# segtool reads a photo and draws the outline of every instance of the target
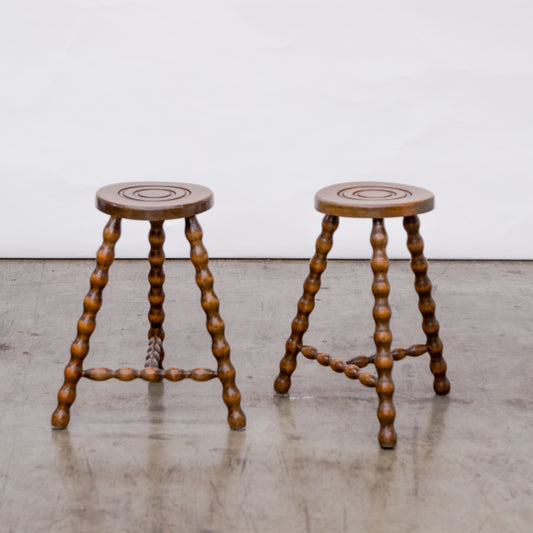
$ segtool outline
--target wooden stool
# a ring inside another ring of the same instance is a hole
[[[379,400],[377,415],[381,426],[378,439],[382,448],[394,448],[397,438],[394,426],[395,410],[392,399],[394,388],[391,373],[394,360],[400,360],[407,356],[419,356],[428,351],[430,356],[430,369],[434,376],[434,389],[437,395],[446,395],[450,389],[450,384],[446,376],[446,363],[442,356],[443,346],[438,334],[440,325],[435,317],[435,303],[431,296],[431,282],[427,275],[427,262],[423,254],[423,241],[420,235],[418,214],[432,210],[434,205],[434,195],[427,190],[407,185],[375,182],[349,182],[330,186],[320,190],[315,197],[315,208],[325,214],[322,225],[322,232],[316,242],[316,252],[310,263],[310,272],[304,283],[304,293],[298,304],[298,312],[292,323],[292,333],[286,343],[286,352],[280,363],[280,372],[274,384],[275,391],[286,394],[291,386],[291,375],[296,367],[296,359],[299,352],[309,359],[316,359],[322,366],[329,366],[336,372],[342,372],[349,378],[359,380],[363,385],[376,388]],[[303,344],[303,337],[308,328],[310,314],[314,308],[316,295],[320,287],[320,278],[326,267],[326,259],[333,243],[333,235],[341,217],[373,218],[373,226],[370,240],[373,250],[371,265],[374,275],[372,289],[375,300],[373,311],[375,326],[374,339],[377,353],[368,357],[359,356],[347,361],[335,358],[312,347]],[[387,277],[389,262],[386,254],[387,236],[384,225],[384,217],[404,217],[404,227],[407,232],[407,245],[411,255],[411,268],[415,276],[415,289],[419,297],[419,309],[423,317],[422,327],[427,339],[426,344],[417,344],[405,349],[391,350],[392,335],[389,326],[391,312],[388,300],[390,286]],[[372,362],[377,370],[377,376],[359,370]]]
[[[214,195],[207,187],[183,183],[153,182],[134,182],[110,185],[100,189],[96,195],[96,207],[111,216],[103,232],[104,241],[97,253],[97,265],[90,279],[90,290],[84,300],[84,311],[78,323],[77,336],[71,347],[71,358],[65,369],[64,382],[58,394],[58,406],[52,416],[52,425],[60,429],[66,428],[70,418],[70,408],[76,397],[76,386],[81,377],[102,381],[114,378],[125,382],[138,378],[151,382],[164,380],[177,381],[188,378],[198,381],[205,381],[217,378],[221,381],[223,390],[222,397],[228,409],[228,421],[232,430],[244,429],[247,420],[240,406],[241,395],[235,383],[235,370],[230,360],[230,347],[224,336],[225,325],[219,314],[219,301],[213,289],[213,277],[208,267],[208,254],[202,243],[202,230],[194,215],[212,208]],[[106,368],[95,368],[83,370],[83,362],[89,351],[89,339],[95,328],[95,317],[102,304],[102,292],[108,282],[108,271],[114,259],[114,247],[119,238],[122,218],[150,221],[149,241],[151,246],[149,260],[151,268],[148,276],[150,287],[148,298],[150,303],[149,317],[148,349],[144,369],[122,368],[114,371]],[[163,306],[164,298],[163,285],[165,278],[163,267],[165,257],[163,250],[165,235],[163,229],[164,219],[185,218],[185,234],[191,246],[190,256],[196,270],[196,282],[201,292],[201,304],[207,316],[207,329],[212,339],[212,352],[218,363],[217,371],[199,368],[188,371],[177,368],[163,369],[164,350],[163,343],[165,336],[163,328],[164,315]]]

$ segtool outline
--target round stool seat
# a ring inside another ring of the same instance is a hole
[[[213,206],[214,201],[212,191],[208,188],[200,185],[174,182],[151,182],[131,182],[112,184],[99,189],[96,194],[96,205],[98,209],[110,215],[121,218],[141,220],[161,220],[190,217],[207,210]]]
[[[432,210],[434,206],[434,195],[428,190],[410,185],[382,182],[348,182],[329,186],[317,191],[315,198],[315,207],[318,211],[329,215],[349,217],[372,218],[399,217],[411,216]]]

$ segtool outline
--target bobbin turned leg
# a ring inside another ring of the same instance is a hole
[[[58,406],[52,416],[52,425],[60,430],[67,427],[70,417],[70,408],[76,397],[76,387],[79,380],[82,376],[83,368],[83,362],[89,351],[89,339],[95,328],[95,321],[96,315],[102,304],[102,293],[108,281],[108,271],[114,259],[114,247],[120,236],[120,227],[121,219],[112,216],[105,228],[103,234],[104,240],[102,245],[98,250],[96,259],[97,265],[90,278],[90,290],[84,300],[84,310],[77,326],[77,336],[71,347],[71,358],[64,371],[64,383],[58,394]]]
[[[309,327],[309,316],[315,305],[315,296],[320,288],[321,283],[320,279],[327,266],[327,256],[333,244],[333,235],[339,224],[339,217],[330,215],[325,215],[322,222],[322,231],[316,242],[316,252],[309,264],[309,273],[303,285],[304,291],[302,296],[298,303],[297,314],[292,323],[291,335],[286,343],[286,352],[280,363],[280,372],[274,383],[274,389],[279,393],[287,393],[291,385],[291,375],[297,367],[297,356],[301,348],[303,336]]]
[[[372,290],[375,300],[373,315],[375,322],[375,328],[374,339],[376,347],[375,365],[378,375],[376,389],[379,400],[377,415],[380,423],[380,430],[378,438],[381,448],[395,448],[397,437],[394,427],[395,411],[392,399],[394,390],[394,385],[391,374],[393,365],[393,357],[390,349],[392,340],[392,336],[389,326],[391,312],[388,300],[390,286],[387,277],[389,262],[386,253],[387,237],[383,219],[373,219],[373,226],[371,236],[371,242],[373,250],[371,265],[374,275]]]
[[[149,241],[151,246],[149,256],[149,260],[151,267],[148,277],[150,285],[150,290],[148,295],[150,306],[148,317],[150,324],[150,328],[148,333],[149,345],[144,366],[163,369],[164,350],[163,343],[165,337],[165,333],[163,329],[163,324],[165,316],[163,309],[163,304],[165,297],[163,286],[165,279],[163,265],[165,258],[163,247],[165,239],[165,234],[163,228],[163,221],[151,221],[151,228],[149,234]]]
[[[446,376],[447,365],[442,355],[443,345],[439,337],[439,323],[435,316],[436,305],[431,295],[432,285],[427,273],[428,265],[423,253],[424,243],[419,231],[420,224],[418,216],[412,216],[404,217],[404,227],[408,236],[407,245],[411,255],[411,268],[415,276],[415,289],[419,297],[419,308],[423,317],[422,328],[427,338],[428,351],[430,355],[430,369],[434,376],[434,389],[437,395],[446,395],[450,390],[450,383]]]
[[[230,347],[224,335],[225,325],[219,314],[219,301],[213,289],[213,277],[208,267],[208,254],[202,242],[202,230],[195,216],[186,218],[185,225],[185,234],[191,246],[191,260],[196,270],[196,282],[201,292],[201,304],[206,314],[207,320],[207,329],[212,339],[212,352],[218,363],[217,374],[222,384],[223,390],[223,400],[228,409],[228,423],[233,430],[243,429],[246,425],[246,417],[240,407],[241,394],[235,383],[235,370],[230,360]]]

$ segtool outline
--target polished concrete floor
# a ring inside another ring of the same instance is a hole
[[[431,262],[430,270],[453,391],[447,398],[434,397],[427,355],[397,362],[395,370],[398,446],[391,452],[378,448],[375,392],[300,356],[289,397],[277,396],[271,388],[307,270],[307,261],[211,261],[212,270],[248,420],[247,431],[229,431],[219,381],[148,384],[139,380],[130,383],[80,381],[70,424],[66,431],[51,430],[50,421],[93,261],[1,260],[0,265],[0,531],[5,532],[285,532],[531,532],[533,521],[533,370],[532,328],[533,262]],[[367,262],[330,261],[305,341],[342,358],[372,351],[371,273]],[[112,267],[86,366],[142,366],[146,349],[146,261],[117,261]],[[168,365],[186,368],[214,365],[191,263],[175,260],[166,262],[166,349]],[[393,261],[391,271],[394,347],[423,341],[411,273],[406,261]]]

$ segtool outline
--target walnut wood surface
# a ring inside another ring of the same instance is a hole
[[[411,255],[411,268],[415,276],[415,289],[419,297],[419,308],[423,317],[422,328],[427,338],[428,349],[430,356],[430,369],[434,376],[434,389],[437,395],[446,395],[450,390],[450,383],[446,376],[447,365],[442,355],[443,345],[439,337],[439,323],[435,316],[436,305],[431,295],[432,285],[427,273],[428,265],[423,253],[424,243],[419,231],[420,224],[418,216],[404,217],[404,227],[408,236],[407,245]]]
[[[169,219],[190,217],[207,210],[211,208],[214,201],[212,191],[206,187],[194,184],[171,182],[126,182],[106,186],[98,190],[96,194],[96,205],[98,209],[113,216],[130,219],[159,221]]]
[[[378,373],[376,389],[379,398],[378,417],[381,427],[378,438],[381,448],[392,448],[396,445],[397,436],[394,428],[395,410],[392,399],[394,390],[394,385],[391,374],[393,365],[393,359],[390,348],[392,340],[392,336],[389,325],[391,313],[388,298],[390,287],[387,277],[389,262],[386,253],[387,237],[383,219],[373,219],[373,226],[371,236],[371,242],[373,250],[371,265],[374,275],[372,290],[375,300],[373,315],[375,322],[374,340],[376,347],[376,354],[374,363]]]
[[[140,370],[127,367],[114,370],[102,367],[98,367],[85,370],[82,376],[95,381],[105,381],[114,378],[121,381],[131,381],[135,379],[141,379],[150,382],[158,382],[164,379],[175,382],[188,378],[198,382],[208,381],[217,377],[217,372],[213,370],[202,368],[197,368],[190,370],[185,370],[174,367],[164,370],[153,367],[146,367]]]
[[[315,360],[323,366],[328,366],[334,371],[339,373],[343,372],[349,379],[358,379],[364,386],[371,387],[376,387],[377,379],[375,375],[360,371],[369,364],[375,364],[376,354],[369,356],[360,355],[347,361],[339,358],[333,358],[328,352],[319,352],[315,347],[308,345],[304,345],[299,348],[301,352],[307,359]],[[405,349],[398,348],[391,351],[391,355],[395,361],[400,360],[408,356],[417,357],[429,351],[427,345],[417,344]]]
[[[352,363],[349,363],[339,358],[334,358],[329,354],[325,352],[320,352],[315,348],[308,345],[303,345],[300,350],[302,354],[309,359],[316,359],[318,363],[324,366],[329,366],[334,372],[343,373],[350,379],[357,379],[364,385],[368,387],[375,387],[377,383],[377,377],[371,374],[364,372],[360,372],[360,368],[356,365]]]
[[[368,218],[403,217],[418,214],[432,210],[434,206],[434,195],[428,190],[408,185],[382,182],[348,182],[329,186],[317,191],[315,198],[315,206],[318,211],[326,214],[338,216]]]
[[[165,234],[163,228],[163,221],[151,221],[151,228],[149,234],[149,241],[151,246],[149,256],[150,269],[148,277],[150,285],[150,289],[148,295],[150,306],[148,316],[150,327],[148,334],[149,341],[153,344],[153,348],[148,350],[145,362],[145,367],[151,366],[162,369],[162,364],[164,357],[164,352],[163,343],[165,336],[163,325],[165,314],[163,310],[163,306],[165,295],[163,288],[165,277],[163,266],[165,258],[163,247],[165,239]]]
[[[316,242],[316,252],[309,264],[309,273],[303,285],[303,294],[297,305],[297,314],[292,323],[290,336],[286,343],[285,355],[280,362],[280,372],[274,383],[274,387],[277,392],[283,394],[289,391],[291,384],[291,376],[297,365],[296,359],[301,346],[303,337],[309,326],[309,316],[315,305],[315,296],[321,286],[321,276],[327,265],[327,256],[333,245],[333,235],[339,224],[339,219],[335,216],[327,215],[323,218],[322,231]]]
[[[315,207],[325,214],[322,224],[322,232],[317,241],[315,254],[310,263],[310,272],[304,283],[304,292],[298,304],[298,312],[292,323],[291,335],[286,343],[286,351],[280,362],[280,372],[274,383],[275,390],[280,393],[288,392],[291,385],[291,376],[296,368],[298,353],[352,379],[358,380],[367,387],[375,387],[378,397],[377,417],[380,423],[379,442],[382,448],[395,448],[397,437],[394,427],[395,409],[393,402],[394,384],[392,378],[393,363],[408,356],[417,357],[429,351],[431,370],[434,376],[434,388],[437,394],[447,394],[451,388],[446,375],[446,364],[442,356],[442,343],[439,337],[439,324],[435,316],[435,303],[431,296],[431,283],[427,275],[427,262],[423,254],[423,242],[419,232],[419,222],[417,214],[431,210],[434,204],[433,194],[427,190],[405,185],[379,182],[352,182],[330,186],[319,191],[315,197]],[[372,218],[371,244],[373,251],[371,262],[373,277],[372,290],[375,300],[373,315],[375,323],[374,339],[377,352],[370,356],[359,355],[346,361],[301,343],[309,325],[309,316],[315,306],[315,296],[320,287],[320,277],[326,267],[326,259],[333,243],[333,234],[338,226],[340,216]],[[407,242],[411,257],[411,267],[415,275],[415,288],[419,297],[419,308],[423,317],[422,328],[426,336],[427,344],[416,344],[404,349],[391,350],[392,334],[390,328],[391,310],[388,301],[390,286],[387,278],[389,263],[386,253],[387,237],[383,218],[403,216],[408,238]],[[375,364],[377,376],[360,370],[370,364]]]
[[[246,418],[240,407],[241,394],[235,383],[235,370],[230,360],[230,347],[224,335],[225,325],[219,313],[219,301],[213,289],[214,279],[208,267],[208,254],[202,242],[202,228],[195,217],[187,217],[185,223],[185,234],[191,246],[190,257],[196,271],[196,282],[201,292],[201,304],[206,316],[206,323],[207,329],[212,339],[212,352],[218,363],[217,373],[223,388],[222,396],[228,410],[228,423],[232,429],[243,429],[246,424]]]
[[[97,265],[90,279],[90,289],[83,303],[83,313],[77,324],[77,336],[71,347],[71,358],[64,371],[64,383],[58,394],[58,406],[52,416],[52,425],[60,430],[66,428],[70,419],[70,408],[76,397],[76,386],[83,373],[83,361],[89,352],[89,339],[95,328],[96,315],[102,304],[102,293],[108,281],[108,271],[114,259],[114,247],[120,236],[121,219],[112,216],[103,231],[104,241],[97,253],[96,261]]]
[[[58,406],[52,416],[52,425],[62,430],[67,427],[70,417],[70,408],[76,399],[76,386],[82,376],[99,382],[114,378],[123,382],[138,379],[153,382],[164,380],[179,381],[188,378],[199,382],[220,378],[223,390],[222,397],[228,409],[228,423],[232,429],[243,429],[246,424],[246,418],[240,406],[241,395],[235,383],[235,370],[230,360],[230,348],[224,336],[225,325],[218,312],[219,302],[213,289],[213,277],[208,267],[207,251],[202,243],[202,230],[194,215],[210,208],[213,203],[213,194],[208,188],[197,185],[165,182],[118,183],[101,189],[97,193],[97,208],[112,215],[104,231],[104,241],[97,254],[97,265],[91,277],[90,290],[84,301],[84,311],[78,323],[78,334],[71,348],[71,358],[65,369],[64,383],[58,394]],[[121,218],[150,220],[151,226],[149,234],[150,249],[149,256],[150,270],[148,276],[150,286],[148,297],[150,305],[148,316],[150,327],[148,333],[148,346],[144,369],[138,370],[128,367],[114,370],[102,367],[83,370],[83,361],[89,351],[89,339],[95,328],[95,317],[102,304],[102,292],[108,281],[108,270],[114,259],[114,246],[120,236]],[[203,368],[184,370],[174,367],[164,370],[162,365],[165,354],[163,347],[165,336],[163,325],[165,317],[163,306],[165,295],[163,288],[165,277],[163,266],[165,258],[163,248],[165,237],[163,226],[165,218],[185,218],[185,234],[191,245],[191,258],[196,270],[196,281],[201,291],[201,304],[207,316],[207,328],[212,340],[212,351],[218,363],[217,371]]]
[[[145,359],[145,368],[151,367],[154,368],[163,369],[162,363],[163,355],[163,342],[160,337],[154,336],[156,337],[149,338],[147,353]]]
[[[391,351],[391,355],[395,361],[404,359],[406,356],[417,357],[427,352],[429,348],[424,344],[415,344],[405,349],[397,348]],[[359,355],[347,361],[347,364],[354,364],[360,368],[364,368],[369,364],[374,364],[376,354],[369,356]]]

